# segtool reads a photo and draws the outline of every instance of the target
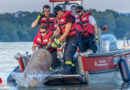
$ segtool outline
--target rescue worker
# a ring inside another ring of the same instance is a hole
[[[77,47],[77,35],[75,22],[75,18],[71,13],[71,11],[63,11],[63,10],[60,6],[56,6],[54,9],[54,17],[55,15],[58,21],[58,24],[57,29],[55,34],[58,35],[59,35],[60,33],[61,37],[53,42],[51,46],[53,47],[57,47],[61,45],[61,42],[65,42],[66,40],[66,44],[64,50],[64,66],[63,73],[68,74],[73,72],[70,71],[73,71],[73,68],[72,68],[74,64],[73,63],[73,57],[76,51]]]
[[[51,31],[55,30],[54,29],[54,19],[52,15],[51,13],[50,15],[50,6],[48,5],[44,5],[43,8],[43,12],[38,15],[36,20],[32,23],[32,28],[36,27],[39,23],[39,28],[41,25],[45,25],[49,27],[47,28]]]
[[[41,48],[48,50],[52,55],[53,59],[52,68],[55,69],[58,65],[59,67],[60,63],[57,59],[57,49],[51,47],[51,42],[54,40],[51,40],[51,35],[52,37],[53,33],[52,31],[48,31],[48,27],[46,25],[42,25],[41,27],[40,25],[40,33],[37,34],[34,40],[32,48],[32,51],[35,51],[37,46],[40,48],[38,49],[43,49]]]
[[[79,34],[79,39],[80,37],[79,44],[79,48],[81,52],[86,52],[88,49],[88,52],[95,53],[96,53],[97,49],[97,47],[95,39],[98,39],[98,31],[96,22],[94,18],[91,14],[90,12],[85,13],[83,8],[82,6],[78,6],[76,9],[76,11],[78,15],[76,22],[76,26],[78,30]]]

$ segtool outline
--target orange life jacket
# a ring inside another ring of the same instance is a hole
[[[65,13],[62,17],[58,19],[58,26],[59,26],[61,30],[61,34],[65,33],[65,29],[66,21],[67,17],[71,17],[70,16],[74,18],[75,18],[72,14],[71,16],[71,11],[64,11]],[[71,36],[76,35],[76,23],[72,24],[72,27],[70,31],[68,36]]]
[[[49,15],[51,16],[47,19],[45,16],[41,17],[39,24],[39,28],[41,25],[45,25],[48,26],[48,30],[53,31],[54,29],[54,19],[52,15]]]
[[[85,13],[81,18],[79,17],[77,18],[76,23],[78,31],[81,33],[81,36],[89,36],[89,34],[92,34],[93,35],[95,31],[94,32],[94,28],[89,22],[89,16],[92,14],[89,12],[87,13]]]

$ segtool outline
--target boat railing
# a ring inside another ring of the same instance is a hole
[[[123,55],[129,53],[130,53],[130,49],[121,49],[119,50],[111,51],[107,52],[95,53],[90,54],[86,54],[86,52],[82,53],[80,53],[81,56],[90,57],[104,56],[112,56]]]

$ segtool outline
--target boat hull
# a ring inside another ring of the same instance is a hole
[[[121,84],[123,81],[121,77],[120,72],[118,68],[118,62],[120,59],[121,58],[125,58],[129,66],[130,64],[130,49],[126,49],[128,50],[118,50],[111,52],[102,53],[96,54],[88,54],[90,55],[83,53],[82,52],[78,58],[78,61],[76,65],[77,66],[77,70],[78,76],[77,74],[69,75],[65,75],[61,74],[53,75],[48,76],[48,82],[46,82],[50,85],[52,84],[49,82],[58,81],[63,83],[57,83],[60,84],[66,83],[69,84],[74,82],[71,82],[73,79],[75,84],[75,81],[77,84],[77,82],[82,84],[82,80],[83,81],[85,85],[86,83],[91,84],[103,84],[107,83],[105,84],[117,85],[121,85]],[[80,76],[83,76],[81,79]],[[63,82],[64,80],[65,82],[65,83]]]
[[[81,73],[85,75],[86,79],[90,85],[91,84],[98,83],[98,84],[103,83],[101,84],[106,83],[111,83],[118,84],[123,82],[118,68],[118,60],[119,62],[120,58],[124,58],[127,62],[129,66],[130,64],[130,49],[126,49],[128,50],[118,50],[110,52],[96,54],[92,54],[88,55],[84,53],[82,53],[79,57],[80,66],[79,66],[80,68],[78,73]],[[81,68],[82,67],[84,68]]]

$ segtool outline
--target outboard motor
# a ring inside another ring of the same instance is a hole
[[[124,58],[121,58],[118,63],[119,68],[122,78],[124,82],[129,82],[130,80],[130,75],[129,68],[127,62]]]
[[[116,37],[110,34],[106,34],[101,36],[102,40],[102,50],[105,52],[117,50],[117,48]]]

